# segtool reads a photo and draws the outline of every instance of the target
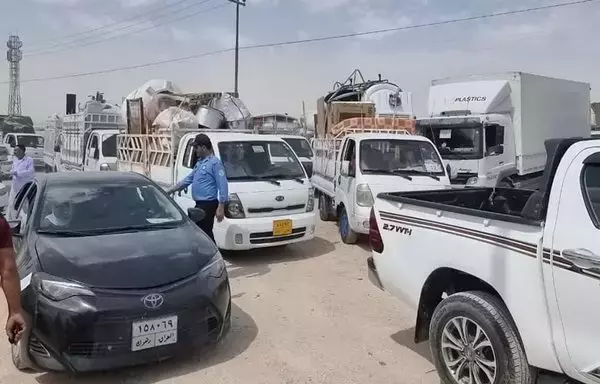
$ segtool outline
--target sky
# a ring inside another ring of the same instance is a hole
[[[416,115],[426,115],[428,90],[431,80],[442,77],[504,71],[521,71],[591,83],[592,99],[600,100],[600,50],[596,40],[600,34],[600,5],[599,1],[544,11],[429,27],[409,28],[395,32],[288,46],[240,50],[239,90],[242,99],[253,114],[277,112],[300,117],[304,101],[309,120],[316,109],[316,100],[332,89],[334,82],[344,80],[357,67],[366,78],[374,79],[380,74],[412,94]],[[226,0],[12,0],[3,2],[0,14],[0,37],[17,33],[23,42],[23,60],[21,64],[21,89],[23,114],[32,116],[35,121],[44,121],[52,114],[65,112],[65,93],[77,93],[79,102],[100,90],[107,100],[120,104],[123,97],[150,79],[168,79],[187,92],[232,91],[234,80],[234,54],[230,51],[148,67],[59,80],[27,82],[31,80],[124,67],[231,49],[235,44],[235,6]],[[564,0],[247,0],[247,6],[240,9],[240,45],[246,46],[414,25],[551,4]],[[0,114],[6,111],[8,104],[8,66],[6,62],[0,72]]]

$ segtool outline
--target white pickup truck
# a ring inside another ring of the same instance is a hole
[[[338,219],[340,235],[343,242],[349,244],[355,243],[359,234],[369,234],[369,215],[373,202],[373,196],[381,192],[403,190],[443,189],[451,188],[448,174],[444,168],[438,151],[427,138],[408,134],[407,130],[364,130],[357,127],[344,130],[334,137],[314,140],[313,147],[315,153],[313,168],[312,182],[317,192],[321,220],[326,221]]]
[[[287,143],[277,136],[234,132],[227,130],[198,130],[190,132],[182,130],[173,134],[154,135],[122,134],[118,136],[118,156],[117,167],[119,171],[131,171],[143,174],[167,188],[186,177],[192,170],[196,162],[192,147],[193,138],[199,133],[205,133],[211,140],[215,156],[222,160],[228,180],[229,201],[226,207],[224,220],[214,226],[215,241],[220,249],[234,251],[285,245],[313,239],[315,234],[314,190],[297,156]],[[191,195],[191,187],[175,197],[175,201],[185,210],[195,205]],[[275,162],[270,152],[277,152],[280,158]]]
[[[377,196],[371,216],[370,240],[373,251],[368,263],[370,281],[413,307],[416,312],[415,342],[429,341],[432,356],[442,382],[487,384],[498,383],[533,383],[539,371],[549,371],[585,383],[600,383],[600,308],[597,304],[600,296],[600,140],[580,139],[555,139],[546,141],[547,159],[542,186],[538,191],[503,188],[480,188],[381,194]]]

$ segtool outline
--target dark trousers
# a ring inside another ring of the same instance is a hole
[[[217,208],[218,208],[218,203],[217,199],[212,201],[196,201],[196,208],[202,209],[205,213],[205,218],[202,220],[196,223],[198,227],[204,231],[213,241],[215,241],[213,231],[214,222]]]

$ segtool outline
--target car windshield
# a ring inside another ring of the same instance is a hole
[[[18,135],[17,138],[18,143],[30,148],[43,148],[44,144],[44,138],[40,136],[30,136]]]
[[[305,177],[304,169],[298,161],[296,156],[289,146],[283,142],[273,141],[253,141],[249,142],[221,142],[218,146],[221,159],[224,165],[228,180],[249,180],[265,178],[290,179]]]
[[[93,183],[88,185],[76,184],[60,185],[54,186],[50,184],[45,188],[45,192],[42,198],[42,209],[36,226],[38,230],[48,232],[99,232],[103,233],[124,230],[141,230],[162,227],[181,223],[183,219],[182,214],[163,192],[153,185],[144,183],[137,184],[106,184]]]
[[[117,135],[115,134],[104,134],[102,137],[102,151],[103,157],[117,157]]]
[[[396,172],[400,174],[406,173],[411,174],[417,174],[422,173],[432,175],[440,176],[445,174],[441,160],[434,147],[428,142],[413,140],[373,139],[361,140],[360,151],[360,168],[363,173],[387,173]]]
[[[309,143],[306,139],[302,138],[283,138],[292,148],[297,155],[299,157],[312,158],[313,154]]]
[[[428,125],[420,128],[421,133],[435,144],[443,159],[478,159],[483,157],[482,132],[482,127],[464,126],[457,125],[447,126],[432,126]]]

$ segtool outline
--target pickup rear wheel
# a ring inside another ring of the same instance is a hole
[[[350,225],[349,220],[345,207],[342,207],[340,211],[339,222],[339,230],[342,241],[346,244],[355,244],[359,235],[351,229]]]
[[[529,365],[519,336],[505,306],[496,296],[483,292],[461,292],[453,295],[442,301],[435,310],[430,325],[430,347],[435,366],[443,383],[464,384],[533,384],[535,375],[534,371]]]

